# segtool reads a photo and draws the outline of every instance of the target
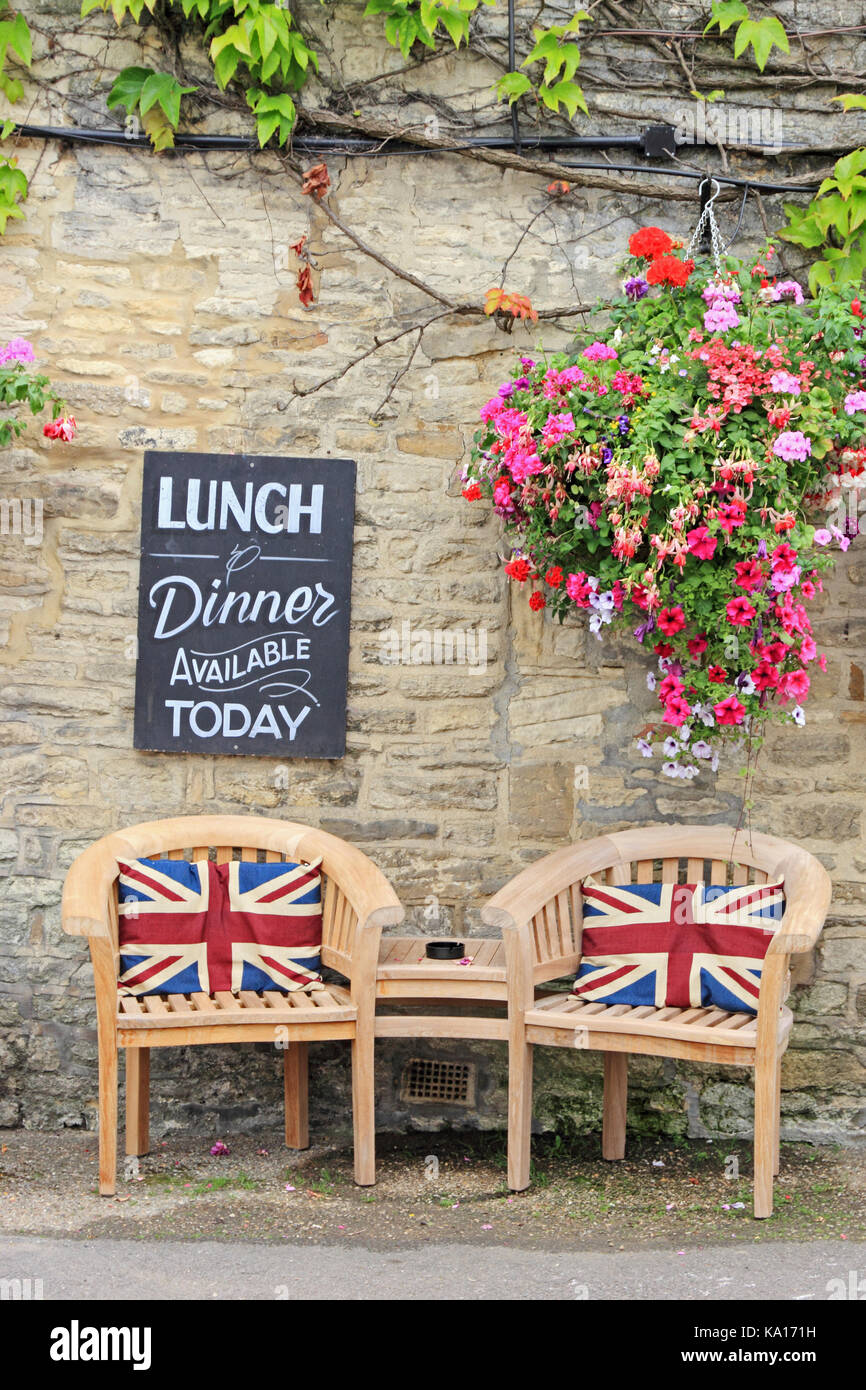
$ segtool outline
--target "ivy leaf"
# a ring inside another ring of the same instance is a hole
[[[469,26],[469,17],[458,10],[450,9],[443,9],[438,12],[438,20],[447,31],[455,46],[459,48],[461,40],[465,38],[468,42]]]
[[[578,84],[563,80],[552,86],[542,86],[539,90],[539,94],[544,104],[550,109],[557,113],[560,101],[566,108],[570,119],[574,119],[575,111],[579,108],[588,115],[588,110],[582,89]]]
[[[181,96],[197,90],[195,87],[183,87],[171,74],[152,73],[143,84],[139,101],[141,113],[143,117],[157,104],[161,107],[170,125],[176,129],[179,121]]]
[[[11,164],[0,165],[0,234],[5,234],[7,219],[22,220],[24,215],[18,204],[18,200],[27,197],[28,183],[26,176]]]
[[[753,48],[757,65],[760,71],[764,70],[772,48],[776,46],[786,53],[790,52],[788,37],[780,20],[773,15],[758,21],[745,19],[738,28],[734,44],[734,57],[739,57],[750,44]]]
[[[536,61],[544,61],[545,65],[543,81],[548,86],[564,69],[563,76],[564,80],[571,80],[580,62],[580,51],[577,45],[572,43],[560,44],[559,37],[552,30],[545,32],[535,30],[536,43],[521,66],[527,66]]]
[[[746,4],[739,0],[713,0],[711,12],[711,18],[704,31],[704,35],[717,24],[721,33],[725,33],[733,24],[749,19],[749,12]]]
[[[866,147],[860,147],[837,161],[834,167],[834,180],[843,198],[848,198],[855,187],[864,186],[863,180],[859,177],[866,166]]]
[[[866,95],[854,93],[847,93],[832,98],[833,101],[837,101],[842,103],[844,112],[847,113],[853,109],[866,110]]]
[[[532,90],[532,83],[526,74],[511,72],[504,75],[495,85],[496,92],[500,99],[508,98],[509,105],[513,104],[519,97]]]
[[[121,104],[128,111],[132,111],[138,104],[143,86],[148,77],[152,75],[152,69],[133,66],[120,71],[106,99],[106,103],[109,109]]]

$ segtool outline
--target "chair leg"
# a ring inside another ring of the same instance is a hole
[[[150,1151],[150,1047],[128,1047],[126,1051],[126,1154],[139,1156]]]
[[[99,1046],[99,1193],[104,1196],[114,1196],[116,1191],[117,1137],[118,1113],[118,1057],[116,1040],[114,1036],[107,1040],[100,1036]]]
[[[126,1048],[126,1154],[132,1156],[140,1156],[149,1152],[149,1106],[150,1048]]]
[[[779,1059],[775,1058],[771,1063],[756,1066],[755,1083],[754,1183],[754,1216],[759,1219],[773,1216],[773,1183],[777,1126],[776,1111]]]
[[[774,1160],[773,1173],[774,1177],[778,1175],[780,1170],[780,1119],[781,1097],[781,1057],[776,1066],[776,1093],[774,1109]]]
[[[359,1029],[351,1044],[352,1054],[353,1118],[354,1132],[354,1170],[355,1182],[363,1187],[375,1184],[375,1109],[374,1042],[373,1023],[372,1018],[363,1030]]]
[[[286,1146],[293,1149],[304,1149],[309,1147],[308,1098],[308,1045],[305,1041],[288,1044],[284,1053],[285,1136]]]
[[[604,1086],[602,1151],[604,1159],[615,1160],[624,1158],[626,1143],[626,1120],[628,1073],[628,1053],[604,1052]]]
[[[525,1191],[530,1182],[532,1097],[533,1089],[533,1046],[519,1038],[509,1042],[508,1129],[508,1187],[513,1191]]]

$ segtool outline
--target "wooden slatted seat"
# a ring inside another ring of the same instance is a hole
[[[519,1191],[529,1186],[533,1046],[540,1044],[604,1052],[604,1108],[602,1150],[607,1159],[623,1158],[625,1150],[628,1054],[668,1056],[755,1068],[755,1216],[772,1215],[774,1175],[778,1172],[781,1063],[794,1020],[784,1001],[790,989],[789,956],[812,949],[820,933],[831,900],[830,880],[822,865],[804,849],[772,836],[713,826],[658,826],[625,831],[565,847],[522,871],[484,906],[482,919],[503,931],[506,946],[509,1023],[509,1187]],[[704,882],[732,886],[783,880],[786,905],[764,960],[756,1015],[715,1009],[592,1004],[564,992],[541,998],[539,986],[575,973],[580,963],[583,916],[581,882],[590,875],[603,884]]]
[[[350,992],[337,984],[309,994],[301,991],[286,995],[278,991],[241,991],[236,995],[229,993],[177,995],[152,995],[119,998],[118,1029],[148,1030],[239,1025],[263,1025],[267,1030],[267,1040],[271,1039],[274,1024],[303,1025],[307,1021],[352,1023],[357,1017],[357,1010],[352,1002]]]
[[[632,1050],[632,1038],[641,1037],[641,1052],[650,1055],[673,1055],[745,1065],[754,1064],[757,1041],[757,1017],[749,1013],[735,1013],[710,1007],[686,1009],[670,1007],[611,1005],[583,1002],[569,995],[555,994],[535,1004],[524,1016],[529,1041],[550,1041],[546,1036],[535,1036],[532,1030],[553,1028],[570,1030],[577,1034],[597,1035],[591,1040],[576,1036],[573,1045],[606,1050]],[[778,1043],[783,1045],[793,1024],[793,1013],[784,1006],[779,1012]],[[707,1056],[707,1047],[716,1050],[717,1055]],[[659,1041],[657,1052],[652,1045],[654,1037]]]
[[[374,1049],[376,970],[382,928],[402,922],[404,911],[386,878],[361,851],[330,834],[300,824],[261,817],[202,816],[177,818],[137,825],[107,836],[90,846],[71,866],[64,887],[61,924],[67,933],[88,938],[94,971],[99,1052],[99,1185],[102,1195],[114,1194],[116,1177],[118,1049],[126,1053],[126,1153],[137,1156],[148,1151],[149,1061],[150,1047],[269,1041],[284,1051],[286,1145],[301,1149],[309,1144],[307,1105],[309,1041],[343,1039],[351,1041],[356,1182],[365,1186],[375,1182]],[[312,992],[251,991],[133,996],[118,995],[119,954],[117,892],[119,861],[162,858],[204,860],[212,855],[218,864],[232,860],[313,862],[322,859],[323,892],[322,963],[350,981],[348,988],[336,983]]]

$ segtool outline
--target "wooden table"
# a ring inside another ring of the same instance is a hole
[[[504,944],[501,939],[469,938],[465,940],[467,964],[452,960],[431,960],[425,956],[426,937],[382,937],[377,973],[376,988],[377,1000],[399,1003],[418,1001],[427,1006],[451,1002],[458,1011],[453,1013],[425,1012],[421,1014],[385,1014],[377,1007],[375,1031],[377,1037],[457,1037],[504,1040],[508,1037],[506,977]]]

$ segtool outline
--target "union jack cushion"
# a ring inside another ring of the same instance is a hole
[[[584,918],[581,961],[572,992],[585,1001],[612,1004],[689,1007],[712,1006],[735,1012],[756,1012],[763,960],[784,907],[783,883],[729,887],[716,885],[659,883],[607,886],[588,879],[582,884]]]
[[[119,991],[126,995],[257,990],[323,989],[319,969],[322,931],[320,859],[311,864],[237,862],[216,865],[207,861],[137,860],[119,863],[118,896],[120,955]]]

